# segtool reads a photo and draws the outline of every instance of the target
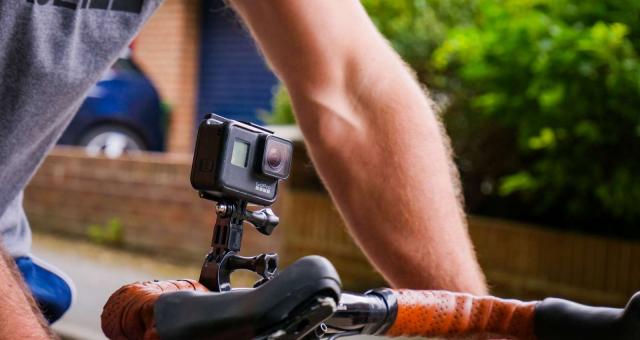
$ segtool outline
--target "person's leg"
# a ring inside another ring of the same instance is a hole
[[[47,325],[47,323],[40,312],[37,304],[24,283],[12,257],[7,254],[2,246],[0,246],[0,339],[47,339],[56,338]]]
[[[46,319],[51,323],[59,320],[71,306],[75,295],[75,288],[71,280],[61,271],[54,266],[32,255],[28,257],[19,257],[14,259],[23,277]]]
[[[34,257],[31,253],[31,230],[22,206],[23,194],[19,193],[0,217],[0,235],[7,253],[13,258],[29,288],[48,321],[52,323],[59,319],[70,307],[75,294],[73,285],[71,280],[59,270],[43,261]]]

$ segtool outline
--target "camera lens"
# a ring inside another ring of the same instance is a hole
[[[268,152],[267,157],[267,162],[270,167],[275,170],[276,170],[281,166],[283,158],[283,151],[276,147],[272,147]]]
[[[280,179],[284,179],[288,177],[291,165],[292,151],[293,146],[291,142],[271,135],[266,138],[266,142],[262,159],[261,168],[263,174]]]

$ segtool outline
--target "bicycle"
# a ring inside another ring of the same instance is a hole
[[[362,294],[342,291],[339,275],[329,261],[319,256],[304,257],[278,274],[278,255],[271,253],[250,257],[239,256],[244,221],[248,222],[264,235],[270,235],[279,222],[278,217],[268,208],[252,211],[247,208],[248,203],[268,205],[275,201],[278,181],[287,177],[290,165],[291,149],[286,140],[275,139],[272,132],[256,125],[233,121],[211,114],[200,125],[190,180],[202,198],[217,201],[216,212],[217,217],[210,249],[203,264],[199,280],[156,281],[125,285],[113,294],[105,306],[102,316],[103,331],[111,339],[276,339],[280,340],[337,338],[362,334],[396,337],[400,336],[501,338],[553,340],[560,339],[640,339],[640,293],[634,294],[624,309],[586,306],[556,298],[527,302],[443,291],[394,290],[385,288],[372,290]],[[234,270],[248,270],[259,274],[261,278],[252,289],[231,289],[230,276]],[[268,174],[272,176],[255,185],[256,191],[249,191],[247,185],[255,169],[246,164],[259,164],[261,173],[258,177]],[[247,144],[239,146],[233,136],[242,135]],[[245,168],[245,177],[237,175],[240,168]],[[225,168],[228,163],[239,166]]]

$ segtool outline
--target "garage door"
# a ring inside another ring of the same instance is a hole
[[[277,83],[277,79],[266,66],[259,54],[247,31],[243,29],[231,10],[219,0],[204,0],[201,54],[199,81],[199,119],[207,112],[214,112],[234,119],[260,122],[260,111],[270,111],[273,90]]]

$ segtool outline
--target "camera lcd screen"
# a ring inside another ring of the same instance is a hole
[[[234,142],[233,150],[232,151],[231,164],[240,167],[246,168],[247,166],[249,143],[236,139]]]

